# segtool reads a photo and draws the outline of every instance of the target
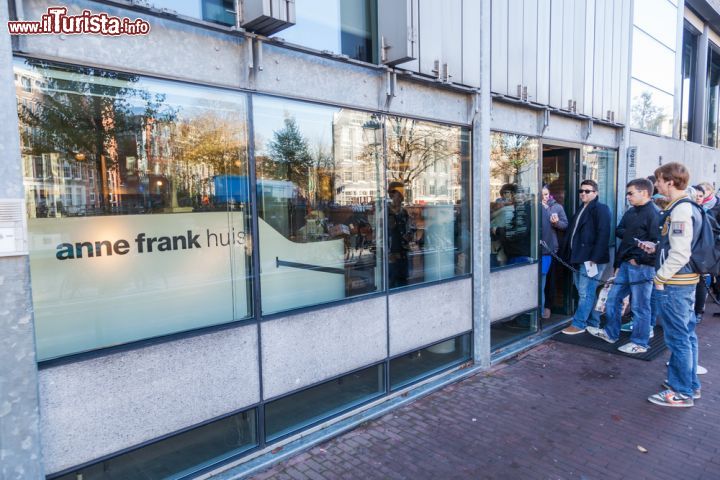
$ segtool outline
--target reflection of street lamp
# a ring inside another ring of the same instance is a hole
[[[379,142],[377,136],[382,126],[376,114],[371,114],[370,119],[363,123],[362,127],[368,136],[372,135],[372,143],[367,143],[372,149],[372,156],[375,166],[375,171],[376,175],[375,179],[376,187],[376,202],[379,202],[381,197],[380,186],[380,176],[377,152],[378,145],[382,144]]]

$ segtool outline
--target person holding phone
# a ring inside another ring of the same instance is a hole
[[[548,274],[552,264],[552,253],[556,253],[559,247],[558,236],[557,232],[566,230],[568,226],[568,220],[563,207],[551,196],[547,183],[542,187],[542,211],[541,238],[547,247],[543,246],[542,251],[541,278],[541,301],[540,306],[542,310],[542,317],[546,319],[550,317],[551,312],[549,307],[546,303],[546,295],[545,291]]]
[[[623,216],[616,229],[616,236],[620,242],[615,258],[615,281],[609,292],[606,304],[606,323],[604,328],[586,327],[589,333],[610,343],[616,343],[620,337],[622,304],[624,297],[631,294],[631,307],[633,314],[633,326],[630,342],[619,347],[620,352],[630,354],[640,354],[649,350],[649,340],[653,335],[651,327],[651,308],[652,280],[655,274],[655,254],[645,252],[658,241],[660,215],[651,201],[653,189],[653,185],[648,179],[640,178],[629,182],[626,187],[626,197],[630,207]],[[599,312],[593,311],[594,315],[599,318]]]
[[[580,185],[579,192],[582,208],[576,212],[571,221],[561,249],[561,258],[565,258],[568,262],[576,267],[577,271],[573,273],[573,280],[578,293],[579,300],[571,325],[561,332],[567,335],[576,335],[584,332],[588,324],[594,327],[599,327],[598,320],[591,315],[596,299],[596,288],[605,268],[609,262],[609,242],[611,215],[608,206],[598,201],[598,183],[591,179],[584,179]]]

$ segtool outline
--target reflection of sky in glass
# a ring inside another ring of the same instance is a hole
[[[340,109],[268,97],[256,96],[253,100],[255,137],[256,137],[256,147],[258,155],[266,155],[265,143],[273,138],[275,132],[281,130],[284,126],[284,118],[289,117],[294,118],[303,135],[308,141],[311,148],[320,145],[328,146],[332,145],[333,116]]]
[[[633,33],[632,72],[632,76],[644,82],[671,94],[674,90],[675,54],[666,47],[636,28]]]
[[[634,24],[673,50],[676,50],[677,7],[667,0],[634,0]]]
[[[673,96],[665,93],[641,82],[632,78],[631,85],[631,126],[635,128],[641,129],[668,136],[672,135]],[[649,100],[646,104],[642,96],[644,94],[649,94]]]
[[[151,0],[147,3],[156,8],[166,8],[171,10],[175,10],[178,14],[196,18],[202,18],[201,5],[201,0]]]
[[[289,42],[319,50],[328,50],[335,53],[341,53],[341,30],[340,5],[338,0],[300,0],[295,3],[296,11],[296,25],[279,32],[274,36],[282,37]]]

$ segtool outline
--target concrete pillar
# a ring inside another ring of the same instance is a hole
[[[706,25],[702,34],[698,39],[697,50],[696,75],[695,88],[695,102],[692,140],[698,143],[704,143],[706,134],[707,96],[707,84],[708,53],[709,43],[708,26]]]
[[[0,477],[4,480],[16,479],[20,480],[44,478],[41,462],[41,450],[39,428],[39,404],[36,360],[28,256],[23,256],[0,257]],[[6,28],[9,17],[8,2],[0,2],[0,199],[23,199],[24,195],[19,142],[17,111],[12,64],[11,40]]]
[[[490,318],[489,314],[490,282],[490,218],[489,199],[490,157],[490,126],[491,114],[490,77],[490,34],[491,0],[481,0],[481,12],[479,29],[481,33],[480,64],[480,92],[476,94],[476,109],[472,127],[473,155],[473,188],[472,218],[474,245],[473,258],[473,317],[474,339],[473,360],[481,366],[490,366]]]

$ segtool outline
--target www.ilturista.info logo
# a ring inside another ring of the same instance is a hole
[[[111,16],[106,13],[95,14],[85,8],[80,15],[67,15],[67,7],[50,7],[39,21],[8,21],[8,30],[11,35],[69,34],[94,34],[111,36],[130,35],[147,35],[150,31],[150,24],[142,19],[131,19],[124,17]]]

